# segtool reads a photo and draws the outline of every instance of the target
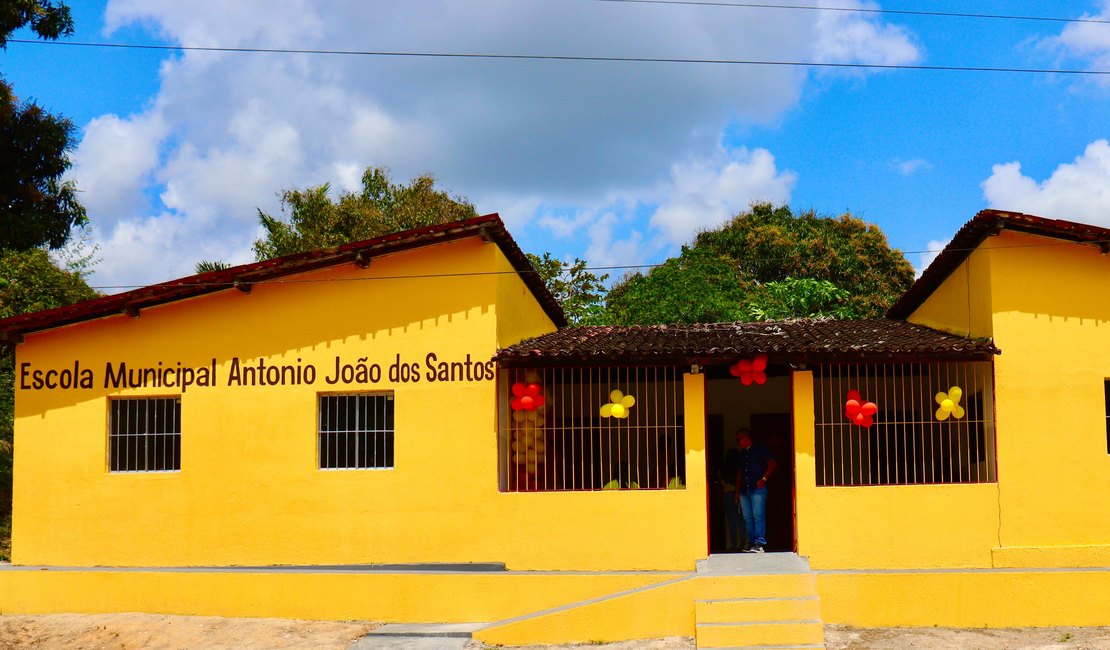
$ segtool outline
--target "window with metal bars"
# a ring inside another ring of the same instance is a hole
[[[392,392],[319,395],[318,407],[318,453],[320,469],[374,469],[394,467],[394,396]]]
[[[818,486],[855,486],[992,482],[996,480],[994,410],[991,362],[946,362],[938,363],[843,364],[818,366],[815,370],[815,446]]]
[[[537,491],[575,491],[641,489],[683,489],[685,485],[685,449],[681,369],[671,367],[507,369],[500,372],[499,425],[499,460],[500,490],[510,492]]]
[[[180,470],[181,452],[180,446],[181,420],[180,397],[158,397],[154,398],[117,398],[109,400],[109,448],[108,452],[109,468],[111,472],[151,472]]]

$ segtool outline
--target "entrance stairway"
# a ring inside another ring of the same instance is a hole
[[[695,625],[697,648],[702,649],[776,649],[795,648],[818,649],[825,648],[819,601],[814,578],[805,559],[790,553],[769,554],[747,554],[715,555],[698,564],[697,575],[708,582],[695,602]]]

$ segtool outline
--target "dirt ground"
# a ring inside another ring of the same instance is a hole
[[[0,649],[69,650],[301,649],[342,650],[376,626],[369,622],[334,622],[279,619],[242,619],[134,614],[82,615],[74,614],[49,615],[0,615]],[[954,648],[984,650],[1110,650],[1110,627],[1092,628],[1069,627],[1000,629],[898,628],[867,629],[826,626],[827,650],[949,650]],[[609,650],[693,650],[694,644],[691,638],[677,637],[637,641],[560,646],[529,646],[522,650],[566,650],[593,647]],[[472,641],[470,650],[479,650],[487,646]]]

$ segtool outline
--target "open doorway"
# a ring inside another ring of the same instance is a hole
[[[778,373],[769,367],[767,384],[745,386],[728,374],[727,367],[715,368],[706,368],[706,451],[708,487],[707,502],[709,526],[708,535],[708,549],[710,553],[725,553],[739,550],[744,538],[743,518],[738,515],[735,519],[740,539],[734,539],[728,509],[735,507],[734,479],[726,476],[731,470],[726,468],[729,450],[736,450],[735,431],[742,427],[750,428],[754,441],[766,445],[778,464],[768,483],[766,551],[792,552],[797,548],[794,519],[794,457],[789,370],[783,367]]]

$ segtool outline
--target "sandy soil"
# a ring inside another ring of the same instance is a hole
[[[60,614],[44,615],[0,615],[0,649],[71,650],[182,650],[186,649],[227,650],[301,649],[342,650],[371,630],[375,624],[363,622],[334,622],[279,619],[172,616],[128,613],[99,615]]]
[[[85,615],[58,614],[32,616],[0,615],[0,649],[72,650],[291,649],[342,650],[376,626],[372,622],[335,622],[277,619],[242,619],[131,614]],[[953,648],[983,650],[1110,650],[1110,627],[1092,628],[1067,627],[1002,629],[897,628],[866,629],[826,626],[827,650],[949,650]],[[606,650],[693,650],[696,646],[691,638],[674,637],[638,641],[557,646],[527,646],[518,650],[582,650],[586,648],[602,648]],[[486,648],[482,643],[471,642],[470,650]]]

